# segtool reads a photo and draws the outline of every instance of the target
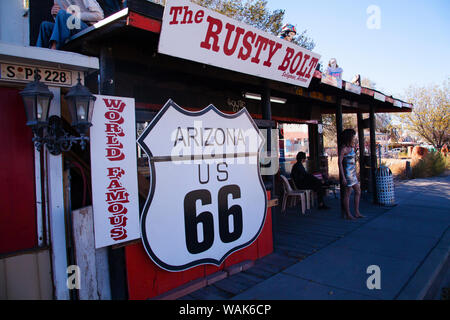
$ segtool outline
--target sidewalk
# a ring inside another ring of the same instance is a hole
[[[306,299],[423,299],[440,272],[447,268],[450,249],[450,176],[413,180],[398,184],[395,189],[397,206],[380,213],[371,219],[370,216],[364,220],[369,220],[342,237],[271,277],[232,297],[239,300],[253,299],[285,299],[289,300]],[[367,266],[378,265],[381,271],[381,289],[368,290],[366,281],[372,275],[367,273]],[[349,221],[350,227],[353,222]]]
[[[397,206],[388,208],[372,204],[370,195],[363,196],[360,207],[366,218],[353,221],[342,220],[340,216],[340,201],[331,196],[327,198],[326,203],[333,208],[325,211],[313,210],[304,215],[299,214],[299,208],[291,208],[285,213],[280,213],[277,206],[273,212],[274,230],[274,253],[256,261],[253,267],[203,288],[179,299],[182,300],[208,300],[237,299],[242,300],[315,299],[419,299],[435,297],[448,277],[444,270],[449,270],[450,230],[450,214],[448,209],[450,202],[450,176],[433,178],[412,180],[397,184],[395,189]],[[368,290],[366,283],[368,278],[367,267],[375,264],[381,268],[381,290]]]

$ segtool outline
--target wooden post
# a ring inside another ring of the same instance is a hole
[[[100,53],[100,71],[99,92],[100,94],[109,95],[115,95],[115,81],[114,83],[115,66],[113,56],[112,48],[107,46],[102,46]]]
[[[319,157],[323,156],[324,154],[324,147],[323,130],[323,125],[322,120],[320,120],[318,126],[318,151]],[[320,131],[319,129],[320,127]]]
[[[82,275],[80,279],[79,300],[111,300],[111,295],[108,265],[108,252],[105,248],[95,249],[95,241],[93,223],[93,215],[92,206],[88,206],[72,212],[73,236],[75,253],[77,264],[80,269]]]
[[[337,147],[338,157],[339,155],[339,150],[340,140],[341,134],[343,130],[343,126],[342,109],[341,99],[340,98],[337,100],[336,111],[336,122],[337,142]],[[339,169],[339,173],[340,193],[341,213],[343,214],[342,210],[344,209],[343,202],[342,192],[344,185],[343,187],[342,178],[343,178]]]
[[[123,247],[115,249],[108,247],[108,258],[110,278],[111,296],[112,300],[128,300],[128,295],[127,278],[125,264],[126,264],[125,257],[125,248]],[[115,66],[112,47],[103,46],[100,52],[100,69],[99,90],[100,94],[115,96]],[[95,161],[95,159],[91,159],[91,161]]]
[[[263,120],[272,120],[271,106],[270,95],[271,97],[271,92],[268,81],[265,81],[262,89],[261,102],[262,112],[262,116]],[[271,184],[271,186],[269,190],[272,197],[276,194],[275,191],[275,176],[263,176],[263,180]],[[267,150],[268,154],[272,157],[273,156],[271,152],[272,148],[272,144],[271,129],[273,128],[267,128],[267,137],[266,135],[267,143]],[[276,213],[275,215],[272,215],[273,222],[272,225],[272,234],[275,230],[275,225],[277,217]]]
[[[49,227],[51,242],[52,273],[53,277],[54,298],[58,300],[70,300],[69,292],[66,281],[67,279],[67,269],[68,265],[67,252],[66,225],[64,210],[63,175],[63,171],[62,154],[55,156],[50,154],[47,149],[42,149],[45,153],[47,173],[47,180]],[[48,88],[54,95],[50,108],[50,115],[61,115],[61,93],[60,88],[50,87]]]
[[[261,105],[262,107],[262,116],[264,120],[270,120],[272,119],[271,110],[271,103],[270,99],[271,91],[268,82],[266,81],[263,88],[262,93]],[[271,134],[271,128],[267,128],[267,150],[268,154],[272,157],[271,151],[272,147]],[[270,190],[272,195],[274,194],[274,189],[275,191],[274,184],[274,176],[267,176],[263,179],[271,184],[271,186]]]
[[[370,107],[370,115],[369,119],[370,127],[370,153],[371,171],[371,175],[373,194],[373,202],[375,203],[379,202],[378,201],[376,186],[376,170],[377,166],[376,149],[376,129],[375,114],[374,107],[372,104]]]
[[[319,140],[318,125],[316,124],[309,124],[308,127],[309,149],[310,159],[311,163],[309,165],[313,172],[316,172],[320,170],[320,165]]]
[[[360,177],[360,181],[361,189],[367,189],[366,182],[365,184],[366,178],[365,173],[364,152],[365,148],[364,133],[364,129],[362,113],[358,111],[357,116],[358,133],[359,149],[359,155]]]

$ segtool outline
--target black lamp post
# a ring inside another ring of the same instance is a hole
[[[77,129],[81,136],[85,136],[92,125],[90,121],[92,120],[92,115],[94,104],[96,99],[86,87],[81,84],[81,80],[79,76],[77,85],[71,88],[69,92],[65,95],[68,105],[72,120],[72,126]]]
[[[82,85],[79,76],[77,85],[71,88],[65,97],[67,101],[72,120],[72,126],[79,132],[80,137],[71,136],[63,129],[61,117],[55,116],[48,117],[50,105],[53,95],[45,84],[39,81],[39,76],[36,70],[34,81],[28,84],[24,90],[20,92],[23,99],[27,117],[27,125],[32,127],[34,135],[33,140],[37,149],[39,152],[44,144],[52,155],[58,155],[62,152],[69,151],[74,143],[80,143],[81,148],[84,149],[89,138],[87,134],[91,124],[92,115],[94,104],[96,98],[92,95],[86,87]]]
[[[39,75],[37,71],[35,73],[34,81],[28,84],[23,91],[19,92],[23,99],[27,120],[27,125],[32,127],[35,137],[32,141],[36,142],[36,147],[41,146],[39,139],[36,137],[42,137],[44,128],[48,125],[48,115],[51,101],[54,97],[53,93],[49,91],[48,87],[43,83],[39,81]]]

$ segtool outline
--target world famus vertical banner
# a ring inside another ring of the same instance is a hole
[[[97,95],[92,118],[93,125],[90,131],[92,189],[95,239],[95,247],[99,248],[140,238],[137,176],[136,145],[135,106],[134,99],[128,98]]]
[[[164,12],[158,50],[159,53],[190,60],[260,77],[284,82],[303,87],[309,87],[312,77],[320,59],[320,55],[287,41],[238,21],[232,19],[213,11],[184,0],[167,0]]]

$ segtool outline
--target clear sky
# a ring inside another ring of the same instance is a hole
[[[358,73],[376,83],[376,89],[388,94],[401,98],[406,88],[412,85],[426,86],[433,83],[440,84],[450,77],[450,0],[444,0],[338,0],[286,0],[282,1],[268,0],[269,10],[285,9],[285,23],[293,23],[299,31],[307,29],[307,35],[315,41],[316,45],[313,51],[322,55],[321,61],[327,65],[330,58],[335,57],[339,66],[344,69],[343,80],[350,80]],[[372,4],[379,8],[379,20],[375,11],[366,12]],[[367,26],[368,22],[372,29]]]

